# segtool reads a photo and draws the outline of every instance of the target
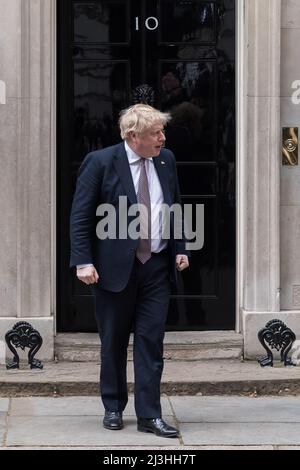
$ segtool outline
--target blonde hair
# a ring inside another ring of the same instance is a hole
[[[144,104],[137,104],[121,111],[120,114],[119,124],[121,132],[121,136],[123,140],[127,139],[131,131],[140,134],[146,130],[150,129],[154,124],[161,123],[164,125],[169,121],[171,117],[169,113],[164,113],[148,105]]]

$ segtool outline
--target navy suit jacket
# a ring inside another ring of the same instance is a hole
[[[90,263],[94,265],[99,275],[98,287],[109,291],[118,292],[126,287],[134,263],[138,240],[126,239],[109,239],[101,240],[97,238],[96,231],[97,220],[96,213],[97,207],[103,203],[109,203],[115,206],[118,219],[119,196],[126,196],[128,207],[132,204],[136,204],[137,200],[124,142],[113,146],[90,153],[85,158],[80,168],[71,212],[70,225],[71,251],[70,267]],[[153,158],[154,163],[162,188],[164,199],[164,203],[170,206],[175,203],[181,203],[174,155],[170,150],[162,149],[159,156]],[[176,282],[176,271],[175,262],[176,254],[187,254],[185,247],[185,239],[174,240],[174,223],[171,212],[171,238],[168,245],[171,267],[171,281]],[[127,217],[128,224],[136,217]]]

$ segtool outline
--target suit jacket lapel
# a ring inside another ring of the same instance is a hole
[[[170,206],[172,205],[171,195],[170,194],[168,180],[169,182],[169,173],[170,169],[167,162],[162,156],[152,158],[160,181],[164,197],[164,202]]]
[[[117,148],[114,160],[114,164],[115,168],[124,188],[127,195],[131,203],[133,204],[137,203],[137,200],[134,186],[127,156],[125,149],[124,143],[121,143]]]

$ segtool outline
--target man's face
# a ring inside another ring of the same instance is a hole
[[[180,81],[176,78],[172,72],[168,72],[163,76],[162,80],[162,84],[164,89],[167,93],[173,90],[175,90],[179,88],[180,86]]]
[[[131,137],[130,143],[132,143],[133,150],[141,157],[154,157],[159,155],[162,147],[165,142],[164,126],[160,123],[154,125],[149,129],[145,131],[141,134],[137,134],[133,133]]]

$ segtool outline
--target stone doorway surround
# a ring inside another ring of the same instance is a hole
[[[2,272],[0,283],[0,357],[5,332],[21,319],[33,323],[43,336],[44,344],[40,355],[42,359],[53,360],[54,348],[56,297],[56,242],[55,238],[56,216],[56,0],[0,0],[1,15],[0,20],[1,41],[0,46],[0,80],[5,81],[7,92],[6,104],[0,104],[0,134],[2,154],[2,170],[0,180],[0,208],[3,220],[0,253]],[[237,313],[236,332],[243,332],[246,358],[253,357],[262,351],[257,339],[257,331],[271,318],[289,319],[289,325],[297,332],[297,312],[280,313],[280,251],[279,247],[280,173],[280,52],[281,30],[281,0],[236,0],[237,4],[237,238]]]
[[[42,335],[44,342],[39,355],[42,359],[52,360],[54,355],[55,269],[55,155],[56,101],[55,92],[56,74],[55,70],[56,58],[56,0],[0,0],[0,77],[6,84],[6,105],[0,105],[0,128],[1,162],[0,189],[1,229],[0,257],[2,269],[0,280],[0,361],[4,362],[4,335],[15,323],[22,320],[30,322]]]
[[[264,352],[257,338],[258,331],[271,319],[278,318],[288,324],[298,336],[300,332],[299,311],[281,311],[280,286],[280,182],[281,160],[281,112],[280,108],[281,86],[281,10],[288,5],[280,0],[248,0],[244,2],[245,26],[243,48],[244,59],[241,59],[239,65],[244,61],[244,79],[239,82],[239,106],[240,114],[237,126],[238,143],[242,139],[237,157],[239,171],[237,176],[239,200],[238,207],[238,266],[240,318],[240,329],[244,337],[244,358],[254,358]]]

